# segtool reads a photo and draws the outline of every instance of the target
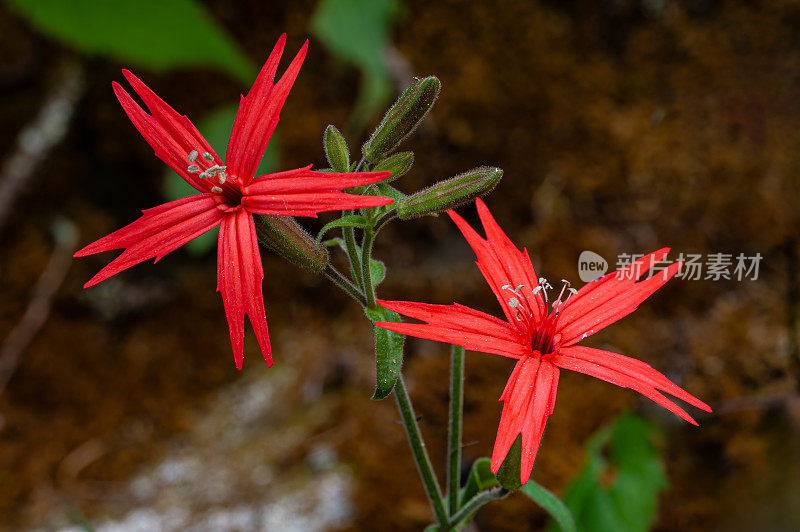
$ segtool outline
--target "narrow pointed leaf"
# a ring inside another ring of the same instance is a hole
[[[575,521],[568,507],[554,494],[531,479],[519,490],[527,495],[546,511],[548,512],[558,525],[562,532],[577,532]]]
[[[363,216],[355,215],[350,216],[346,216],[333,221],[327,224],[322,228],[317,236],[317,242],[319,243],[327,232],[332,229],[344,227],[350,227],[363,228],[367,226],[367,221]]]
[[[375,328],[376,380],[376,388],[372,400],[383,399],[391,393],[400,374],[403,358],[404,335],[396,333],[380,328]],[[380,307],[376,309],[365,309],[365,313],[371,322],[383,321],[398,322],[402,321],[400,314]]]
[[[499,484],[496,477],[490,470],[490,459],[485,457],[477,460],[473,463],[466,485],[461,491],[460,501],[461,508],[481,491]]]

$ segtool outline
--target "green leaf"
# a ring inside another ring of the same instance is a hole
[[[646,421],[634,415],[625,415],[596,433],[586,445],[587,462],[567,491],[565,502],[572,512],[579,529],[590,531],[614,530],[641,531],[649,530],[657,514],[658,495],[667,487],[667,479],[659,452],[653,441],[657,434],[655,427]]]
[[[218,154],[224,155],[237,110],[237,105],[231,104],[217,108],[201,119],[197,124],[200,131]],[[197,191],[182,178],[171,170],[166,171],[164,183],[164,195],[170,201],[197,193]],[[212,249],[217,242],[218,228],[215,228],[187,243],[186,248],[191,254],[202,255]],[[266,152],[257,169],[256,175],[262,175],[274,171],[278,165],[277,154],[279,150],[277,135],[273,134]]]
[[[548,490],[531,479],[520,489],[552,516],[563,532],[576,532],[577,530],[575,522],[569,509],[558,497]]]
[[[362,73],[362,81],[356,108],[352,119],[358,128],[363,127],[372,114],[388,99],[392,89],[392,85],[384,60],[390,41],[389,35],[391,24],[399,13],[399,0],[320,0],[311,21],[311,30],[333,55],[346,62],[355,65]]]
[[[322,238],[325,234],[328,231],[335,228],[346,227],[350,227],[363,228],[367,227],[367,221],[363,216],[357,215],[352,215],[350,216],[346,216],[335,220],[325,225],[318,234],[317,238],[317,242],[321,242]]]
[[[497,477],[490,471],[490,459],[485,457],[477,460],[473,463],[467,482],[460,494],[460,506],[462,507],[480,492],[484,489],[492,487],[498,484]]]
[[[382,399],[390,394],[400,374],[402,364],[405,335],[375,327],[374,330],[376,342],[375,346],[376,362],[376,389],[372,400]],[[400,315],[387,309],[380,307],[376,309],[365,309],[365,313],[372,323],[379,321],[402,322]]]
[[[212,68],[228,73],[244,83],[250,83],[255,75],[255,68],[229,35],[197,1],[190,0],[5,0],[15,11],[26,18],[42,33],[62,41],[88,55],[109,56],[128,63],[138,64],[154,70],[164,70],[186,66]]]

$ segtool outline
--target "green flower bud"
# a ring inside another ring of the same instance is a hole
[[[367,160],[372,163],[376,163],[389,153],[405,138],[415,129],[428,112],[438,96],[442,84],[437,77],[431,76],[426,78],[416,80],[412,85],[408,87],[389,110],[370,138],[363,146],[362,151]]]
[[[389,171],[393,175],[381,182],[386,183],[392,182],[408,172],[414,161],[414,153],[409,151],[410,152],[401,152],[384,159],[375,166],[372,170],[374,172]]]
[[[324,269],[328,261],[328,253],[325,247],[316,243],[315,239],[308,233],[290,216],[256,215],[254,217],[257,234],[260,243],[288,261],[311,273],[318,274]]]
[[[402,219],[406,219],[436,214],[465,204],[489,192],[495,187],[502,177],[503,173],[502,169],[494,167],[479,167],[446,180],[441,181],[427,188],[406,197],[396,203],[397,214]]]
[[[518,435],[497,472],[496,476],[501,486],[510,491],[518,490],[522,485],[520,477],[521,459],[522,435]]]
[[[324,148],[326,157],[332,169],[337,172],[348,172],[350,168],[349,155],[349,151],[344,137],[336,127],[332,125],[328,125],[324,132],[323,139]]]

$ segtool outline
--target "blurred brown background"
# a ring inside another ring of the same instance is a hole
[[[501,166],[505,178],[486,201],[511,238],[529,249],[540,276],[577,281],[577,254],[591,249],[613,262],[619,253],[644,253],[669,244],[675,252],[762,255],[758,280],[673,280],[631,316],[586,342],[643,359],[716,408],[695,429],[632,393],[578,374],[563,375],[555,414],[548,425],[533,476],[559,494],[581,466],[585,438],[618,413],[633,409],[658,424],[670,486],[661,499],[656,530],[797,530],[800,526],[800,354],[798,350],[798,201],[800,197],[800,2],[633,0],[483,3],[406,1],[392,33],[394,58],[416,75],[437,74],[444,86],[431,119],[404,147],[416,151],[416,165],[396,186],[407,192],[481,164]],[[264,294],[276,363],[267,369],[250,334],[247,338],[244,371],[235,371],[221,301],[215,291],[215,253],[194,257],[181,249],[154,266],[145,262],[85,292],[80,286],[113,257],[109,254],[71,261],[44,324],[22,348],[0,398],[0,525],[5,528],[93,526],[250,530],[260,523],[273,530],[420,530],[432,517],[391,400],[370,402],[374,370],[369,326],[358,308],[330,286],[264,252]],[[70,219],[81,246],[133,220],[140,210],[162,202],[164,168],[121,111],[109,86],[126,64],[108,59],[83,57],[38,32],[0,2],[0,142],[6,163],[18,150],[18,137],[72,68],[83,73],[66,135],[32,173],[0,225],[0,338],[7,342],[35,295],[37,281],[58,248],[51,232],[54,221]],[[497,312],[467,246],[450,221],[442,216],[393,225],[382,234],[375,253],[390,267],[381,297],[444,303],[456,301]],[[326,124],[344,125],[354,104],[360,74],[330,55],[312,35],[310,53],[281,116],[280,167],[326,166],[320,140]],[[292,54],[306,38],[315,2],[211,1],[204,4],[258,65],[284,30]],[[433,342],[409,340],[405,371],[434,463],[443,472],[447,406],[447,349]],[[490,454],[501,406],[497,401],[512,363],[499,357],[470,352],[466,365],[465,460]],[[133,70],[165,100],[192,119],[248,89],[229,77],[197,68],[162,74],[138,67]],[[546,525],[544,513],[520,494],[483,508],[474,524],[476,530],[539,530]],[[397,87],[408,81],[396,67]],[[356,152],[364,138],[348,138]]]

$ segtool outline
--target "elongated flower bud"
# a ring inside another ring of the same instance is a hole
[[[332,125],[328,125],[323,136],[323,141],[326,158],[332,168],[337,172],[349,172],[349,151],[344,137],[336,127]]]
[[[502,178],[503,173],[502,169],[494,167],[479,167],[462,174],[439,182],[427,188],[406,197],[397,202],[397,214],[402,219],[407,219],[440,213],[470,202],[492,190]]]
[[[370,138],[363,146],[362,151],[369,162],[376,163],[389,153],[405,138],[415,129],[430,109],[438,96],[442,84],[437,77],[431,76],[416,81],[409,87],[403,93],[389,110]]]
[[[384,159],[374,167],[372,171],[376,172],[383,171],[387,171],[391,172],[391,177],[381,182],[386,183],[392,182],[409,171],[414,161],[414,153],[409,151],[407,152],[400,152]]]
[[[328,253],[325,247],[317,244],[314,238],[309,234],[290,216],[254,215],[257,234],[260,243],[288,261],[311,273],[318,274],[324,269],[328,261]]]

